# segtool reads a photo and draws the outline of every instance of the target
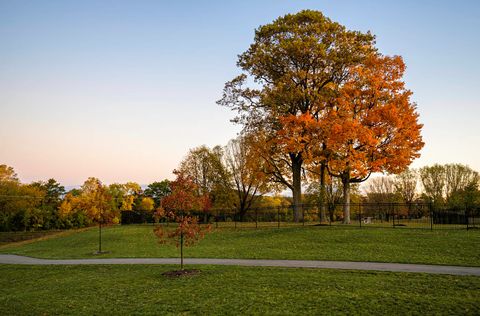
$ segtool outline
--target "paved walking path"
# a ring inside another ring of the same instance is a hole
[[[320,268],[350,270],[372,270],[376,271],[409,272],[439,274],[462,275],[471,275],[480,276],[480,267],[445,266],[439,265],[406,264],[394,263],[360,262],[330,261],[296,260],[275,260],[253,259],[215,259],[193,258],[185,258],[184,263],[188,265],[225,265],[248,266],[279,267],[304,268]],[[123,258],[101,259],[66,259],[62,260],[52,259],[40,259],[16,255],[0,254],[0,264],[44,265],[74,265],[119,264],[179,264],[181,259],[175,258]]]

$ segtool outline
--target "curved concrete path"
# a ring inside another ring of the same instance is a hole
[[[223,259],[185,258],[183,264],[190,265],[225,265],[248,266],[277,267],[306,268],[320,268],[350,270],[359,270],[424,273],[439,274],[462,275],[469,275],[480,276],[480,267],[445,266],[439,265],[406,264],[394,263],[362,262],[328,261],[298,260],[276,260],[254,259]],[[128,258],[96,259],[65,259],[61,260],[51,259],[41,259],[15,255],[0,254],[0,264],[42,265],[86,265],[109,264],[180,264],[180,259],[176,258]]]

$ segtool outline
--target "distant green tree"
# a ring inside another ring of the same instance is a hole
[[[80,196],[82,192],[81,189],[77,188],[74,188],[67,192],[67,193],[71,194],[73,196]]]
[[[59,225],[58,220],[59,216],[58,211],[62,200],[65,195],[65,190],[63,186],[54,179],[52,178],[46,181],[40,181],[31,183],[30,186],[34,187],[44,192],[44,196],[39,207],[39,211],[42,215],[43,219],[43,227],[41,228],[47,229],[58,228]]]
[[[155,208],[159,207],[161,204],[162,199],[166,196],[171,193],[170,184],[170,180],[166,179],[160,182],[154,182],[148,185],[144,192],[144,196],[149,197],[153,199],[155,203]]]
[[[434,164],[436,165],[422,167],[419,172],[420,172],[420,176],[423,186],[424,190],[423,195],[429,201],[437,205],[444,202],[445,180],[445,167],[439,164]]]
[[[477,188],[480,181],[480,177],[477,171],[473,170],[469,166],[460,164],[448,164],[444,165],[436,164],[432,166],[427,166],[420,169],[420,178],[421,178],[424,190],[423,195],[429,201],[437,205],[441,204],[450,207],[464,207],[467,200],[472,200],[472,196],[474,196],[475,188]]]
[[[115,183],[111,183],[108,187],[109,194],[111,195],[111,199],[112,209],[118,212],[123,209],[122,208],[123,204],[126,194],[126,189],[124,184]]]
[[[463,208],[471,209],[475,207],[480,205],[480,196],[479,183],[471,182],[463,188],[459,190],[454,192],[450,197],[448,204],[450,208],[465,209]]]
[[[452,206],[459,203],[459,199],[462,195],[465,199],[470,194],[467,192],[473,192],[478,185],[480,178],[478,172],[470,168],[469,166],[460,164],[448,164],[444,166],[445,174],[445,198],[448,205]]]
[[[233,204],[232,198],[236,197],[233,195],[230,181],[231,177],[222,160],[224,153],[221,147],[217,146],[211,149],[206,146],[201,146],[190,150],[186,157],[181,161],[179,171],[190,178],[195,183],[198,196],[208,196],[208,200],[215,206],[225,207],[225,205]]]
[[[46,193],[37,187],[30,185],[25,185],[20,183],[16,174],[13,168],[3,164],[0,167],[0,231],[13,231],[37,229],[42,229],[45,221],[45,217],[40,207]]]
[[[417,194],[417,190],[418,174],[417,170],[408,168],[403,172],[395,176],[394,184],[396,193],[401,195],[404,202],[410,205],[414,200]]]
[[[39,181],[31,183],[31,186],[37,187],[45,192],[45,196],[43,202],[45,204],[51,205],[57,208],[66,192],[64,187],[54,179],[52,178],[46,181]]]
[[[0,165],[0,182],[11,181],[18,182],[18,178],[13,168],[4,164]]]

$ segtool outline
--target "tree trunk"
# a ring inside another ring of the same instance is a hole
[[[333,223],[335,219],[334,220],[334,215],[335,205],[330,203],[328,203],[328,208],[330,220],[330,223]]]
[[[246,207],[246,203],[245,199],[241,195],[238,210],[240,221],[244,221],[247,209]]]
[[[245,220],[246,211],[240,208],[238,211],[238,213],[239,221],[242,222]]]
[[[301,195],[301,169],[303,161],[301,155],[290,154],[292,165],[292,172],[293,188],[292,190],[293,200],[294,222],[298,222],[302,220],[302,216]]]
[[[346,224],[350,224],[350,179],[349,175],[347,176],[342,177],[343,191],[344,202],[343,207],[344,218],[343,223]]]
[[[320,194],[319,198],[320,222],[322,223],[327,221],[326,212],[325,190],[325,182],[326,170],[326,166],[323,162],[321,165],[320,174]]]

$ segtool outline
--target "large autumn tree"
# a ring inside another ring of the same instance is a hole
[[[341,179],[344,187],[344,223],[350,223],[350,184],[365,181],[374,172],[400,173],[408,167],[414,158],[419,157],[419,152],[424,144],[420,133],[422,126],[418,121],[418,115],[415,104],[410,100],[412,92],[406,88],[403,79],[405,65],[401,57],[397,56],[392,57],[375,54],[370,57],[362,64],[352,68],[348,79],[341,89],[324,122],[327,133],[328,161],[328,169],[331,175]]]
[[[281,117],[298,116],[308,113],[315,118],[321,119],[325,110],[326,100],[331,99],[337,88],[346,78],[351,67],[360,63],[374,51],[374,36],[370,34],[347,30],[344,26],[332,21],[319,11],[305,10],[295,14],[288,14],[275,20],[271,23],[260,27],[255,32],[255,38],[249,49],[240,55],[237,64],[243,70],[243,74],[226,83],[223,96],[218,103],[230,107],[239,113],[234,121],[243,125],[245,131],[261,130],[264,136],[264,142],[260,147],[266,150],[265,156],[272,154],[279,155],[274,159],[267,159],[268,163],[272,164],[269,169],[272,173],[272,179],[280,181],[292,190],[295,219],[300,220],[301,187],[302,167],[304,162],[306,146],[285,146],[285,142],[276,144],[277,133],[283,129]],[[252,85],[246,84],[255,81]]]

